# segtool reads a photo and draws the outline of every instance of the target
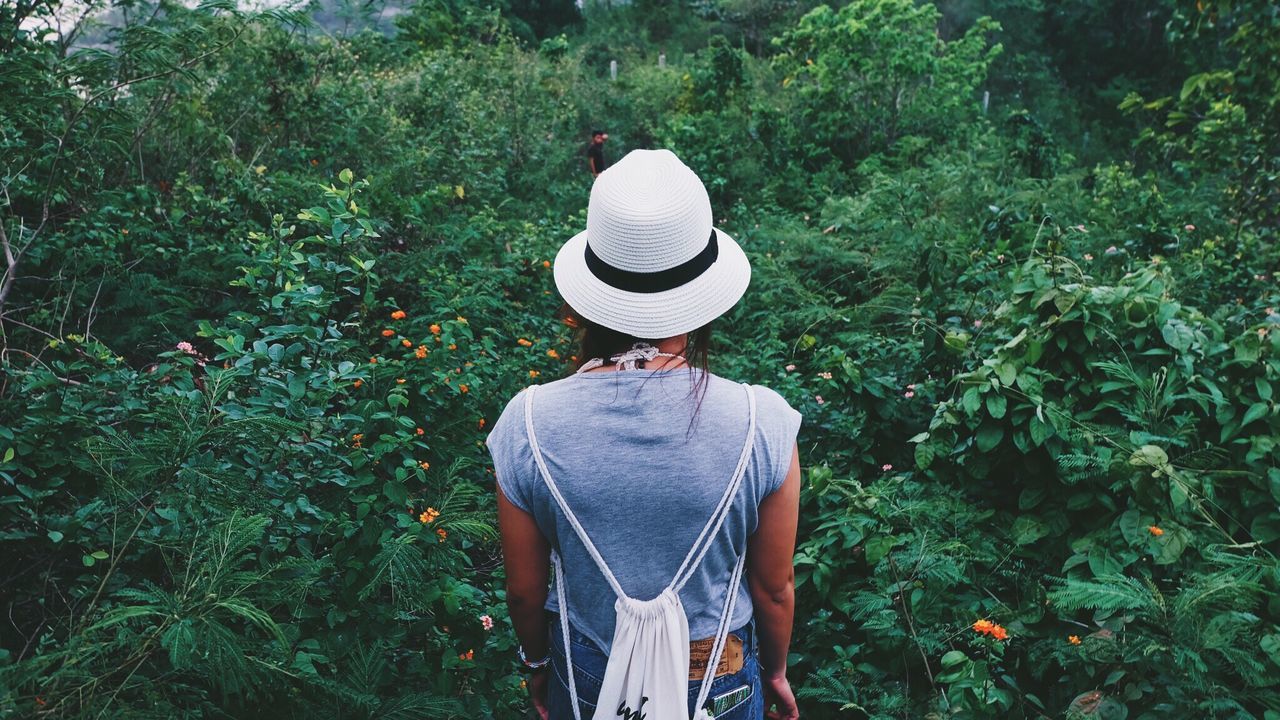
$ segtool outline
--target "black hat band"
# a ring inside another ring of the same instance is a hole
[[[588,241],[585,245],[585,260],[588,269],[596,278],[608,285],[620,290],[637,293],[654,293],[667,291],[681,286],[697,278],[713,265],[718,257],[717,233],[713,228],[705,248],[691,259],[681,264],[665,270],[654,272],[639,272],[624,270],[608,264],[594,253]]]

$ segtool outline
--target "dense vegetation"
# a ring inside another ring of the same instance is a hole
[[[586,131],[607,128],[612,159],[635,147],[670,147],[707,181],[721,225],[745,245],[755,270],[748,298],[716,328],[715,372],[776,387],[803,413],[804,486],[792,674],[807,718],[1280,718],[1280,247],[1280,9],[1266,0],[1080,0],[856,0],[824,6],[802,0],[574,2],[423,0],[395,17],[393,33],[358,31],[360,3],[322,27],[296,11],[250,12],[227,0],[191,7],[166,0],[0,2],[0,644],[0,717],[509,718],[526,712],[496,549],[486,426],[517,389],[570,372],[574,349],[547,269],[556,247],[584,224]]]

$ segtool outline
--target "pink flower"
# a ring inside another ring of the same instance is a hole
[[[788,372],[794,372],[796,369],[796,365],[792,364],[789,364],[785,366],[785,370]]]
[[[189,354],[195,354],[196,352],[192,344],[186,341],[181,341],[176,345],[176,349]]]
[[[978,328],[982,327],[982,321],[980,320],[975,320],[973,323],[973,327]]]
[[[885,463],[887,464],[882,465],[882,471],[887,472],[891,471],[894,467],[890,464]]]
[[[1088,232],[1086,228],[1083,224],[1079,224],[1071,228],[1080,232]]]
[[[494,626],[494,622],[490,615],[484,614],[486,615],[481,615],[479,619],[482,625],[483,629],[487,631],[492,630]]]
[[[820,378],[828,380],[832,379],[832,373],[823,371],[817,374]]]
[[[820,405],[824,404],[824,400],[823,399],[820,395],[816,395],[815,398],[816,403]]]
[[[917,384],[913,383],[912,384],[908,384],[906,387],[907,390],[914,390]]]
[[[1092,261],[1095,257],[1091,254],[1087,253],[1082,257],[1087,261]]]
[[[1184,226],[1184,230],[1188,232],[1193,232],[1196,230],[1196,226],[1192,224],[1187,224]]]
[[[913,391],[908,390],[904,393],[904,397],[908,399],[913,398],[915,394]]]
[[[1118,250],[1116,246],[1109,246],[1105,252],[1105,253],[1109,255],[1111,254],[1115,254],[1119,251]]]

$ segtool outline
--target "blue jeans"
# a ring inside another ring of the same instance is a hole
[[[744,665],[739,672],[715,678],[710,689],[709,701],[744,687],[750,688],[742,699],[716,716],[714,720],[761,720],[764,715],[764,702],[754,622],[730,632],[743,640]],[[593,642],[570,625],[570,639],[579,704],[582,720],[589,720],[594,714],[608,658]],[[558,616],[552,615],[549,631],[551,649],[550,653],[552,669],[548,684],[548,707],[550,720],[573,720],[563,639]],[[702,680],[690,680],[688,687],[688,701],[691,717]]]

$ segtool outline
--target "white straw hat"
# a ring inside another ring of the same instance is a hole
[[[702,327],[734,306],[748,288],[751,272],[749,262],[737,242],[715,227],[707,191],[698,176],[668,150],[634,150],[599,175],[591,189],[586,230],[567,241],[557,254],[553,274],[559,292],[571,308],[590,321],[639,338],[660,339],[679,335]]]

